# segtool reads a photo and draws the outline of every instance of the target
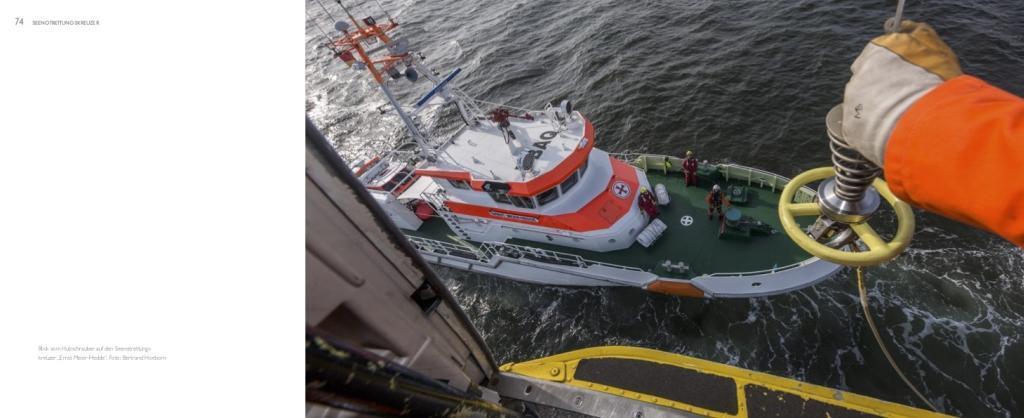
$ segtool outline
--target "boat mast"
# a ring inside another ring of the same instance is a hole
[[[406,65],[405,77],[413,81],[418,73],[409,70],[413,67],[414,57],[399,44],[393,43],[387,32],[396,29],[398,25],[388,14],[388,22],[379,24],[371,17],[364,18],[361,25],[352,15],[344,4],[339,0],[338,4],[342,6],[352,26],[342,20],[336,22],[335,27],[345,35],[334,41],[333,46],[338,49],[337,57],[351,67],[355,65],[356,69],[367,69],[407,128],[420,150],[420,156],[427,159],[434,159],[425,137],[411,117],[407,114],[386,84],[385,73],[392,78],[400,78],[402,75],[396,67],[400,62]],[[364,44],[373,44],[379,41],[384,46],[368,51],[364,48]],[[375,61],[370,55],[385,49],[388,54]],[[352,52],[359,56],[358,62]]]

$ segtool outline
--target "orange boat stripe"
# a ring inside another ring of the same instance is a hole
[[[580,168],[589,155],[594,146],[594,129],[590,121],[584,118],[584,131],[583,138],[586,142],[583,147],[577,147],[558,165],[544,173],[528,181],[522,182],[507,182],[510,188],[507,194],[515,196],[534,196],[551,188],[558,185]],[[485,180],[475,179],[468,171],[452,170],[440,170],[418,169],[414,172],[418,175],[453,180],[460,180],[468,182],[474,190],[482,191]]]
[[[648,291],[660,293],[677,296],[691,297],[700,298],[704,298],[704,292],[700,289],[688,282],[664,280],[658,279],[649,284],[646,288]]]

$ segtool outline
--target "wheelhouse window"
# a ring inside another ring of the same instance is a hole
[[[552,188],[536,196],[537,202],[540,207],[555,200],[559,197],[558,187],[552,187]]]
[[[451,185],[453,187],[457,189],[470,189],[469,183],[464,180],[448,180],[448,181]]]
[[[517,207],[533,209],[535,206],[533,199],[529,197],[509,196],[506,195],[513,205]]]
[[[411,180],[412,176],[410,176],[410,170],[402,169],[393,176],[382,186],[383,190],[392,191],[397,187]]]
[[[572,174],[561,183],[560,187],[563,194],[572,188],[579,180],[579,176],[577,172],[573,172]]]
[[[588,166],[588,159],[584,159],[584,160],[578,172],[579,173],[579,177],[582,178]]]
[[[512,204],[512,202],[507,194],[503,191],[492,191],[488,193],[495,202],[508,204]]]

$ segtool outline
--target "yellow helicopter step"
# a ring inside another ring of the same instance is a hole
[[[504,372],[568,385],[624,397],[709,417],[829,417],[833,418],[902,417],[948,417],[942,414],[829,388],[682,355],[642,348],[621,346],[605,346],[577,350],[530,361],[504,364],[499,369]]]

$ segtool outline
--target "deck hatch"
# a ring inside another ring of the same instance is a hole
[[[574,379],[586,381],[663,398],[722,413],[733,414],[738,413],[736,385],[732,378],[702,373],[698,371],[661,363],[619,358],[581,359],[574,374]]]
[[[876,418],[880,416],[825,403],[814,399],[805,399],[797,395],[773,390],[757,385],[746,385],[744,389],[746,401],[746,406],[749,418],[783,418],[820,417],[843,418]]]

